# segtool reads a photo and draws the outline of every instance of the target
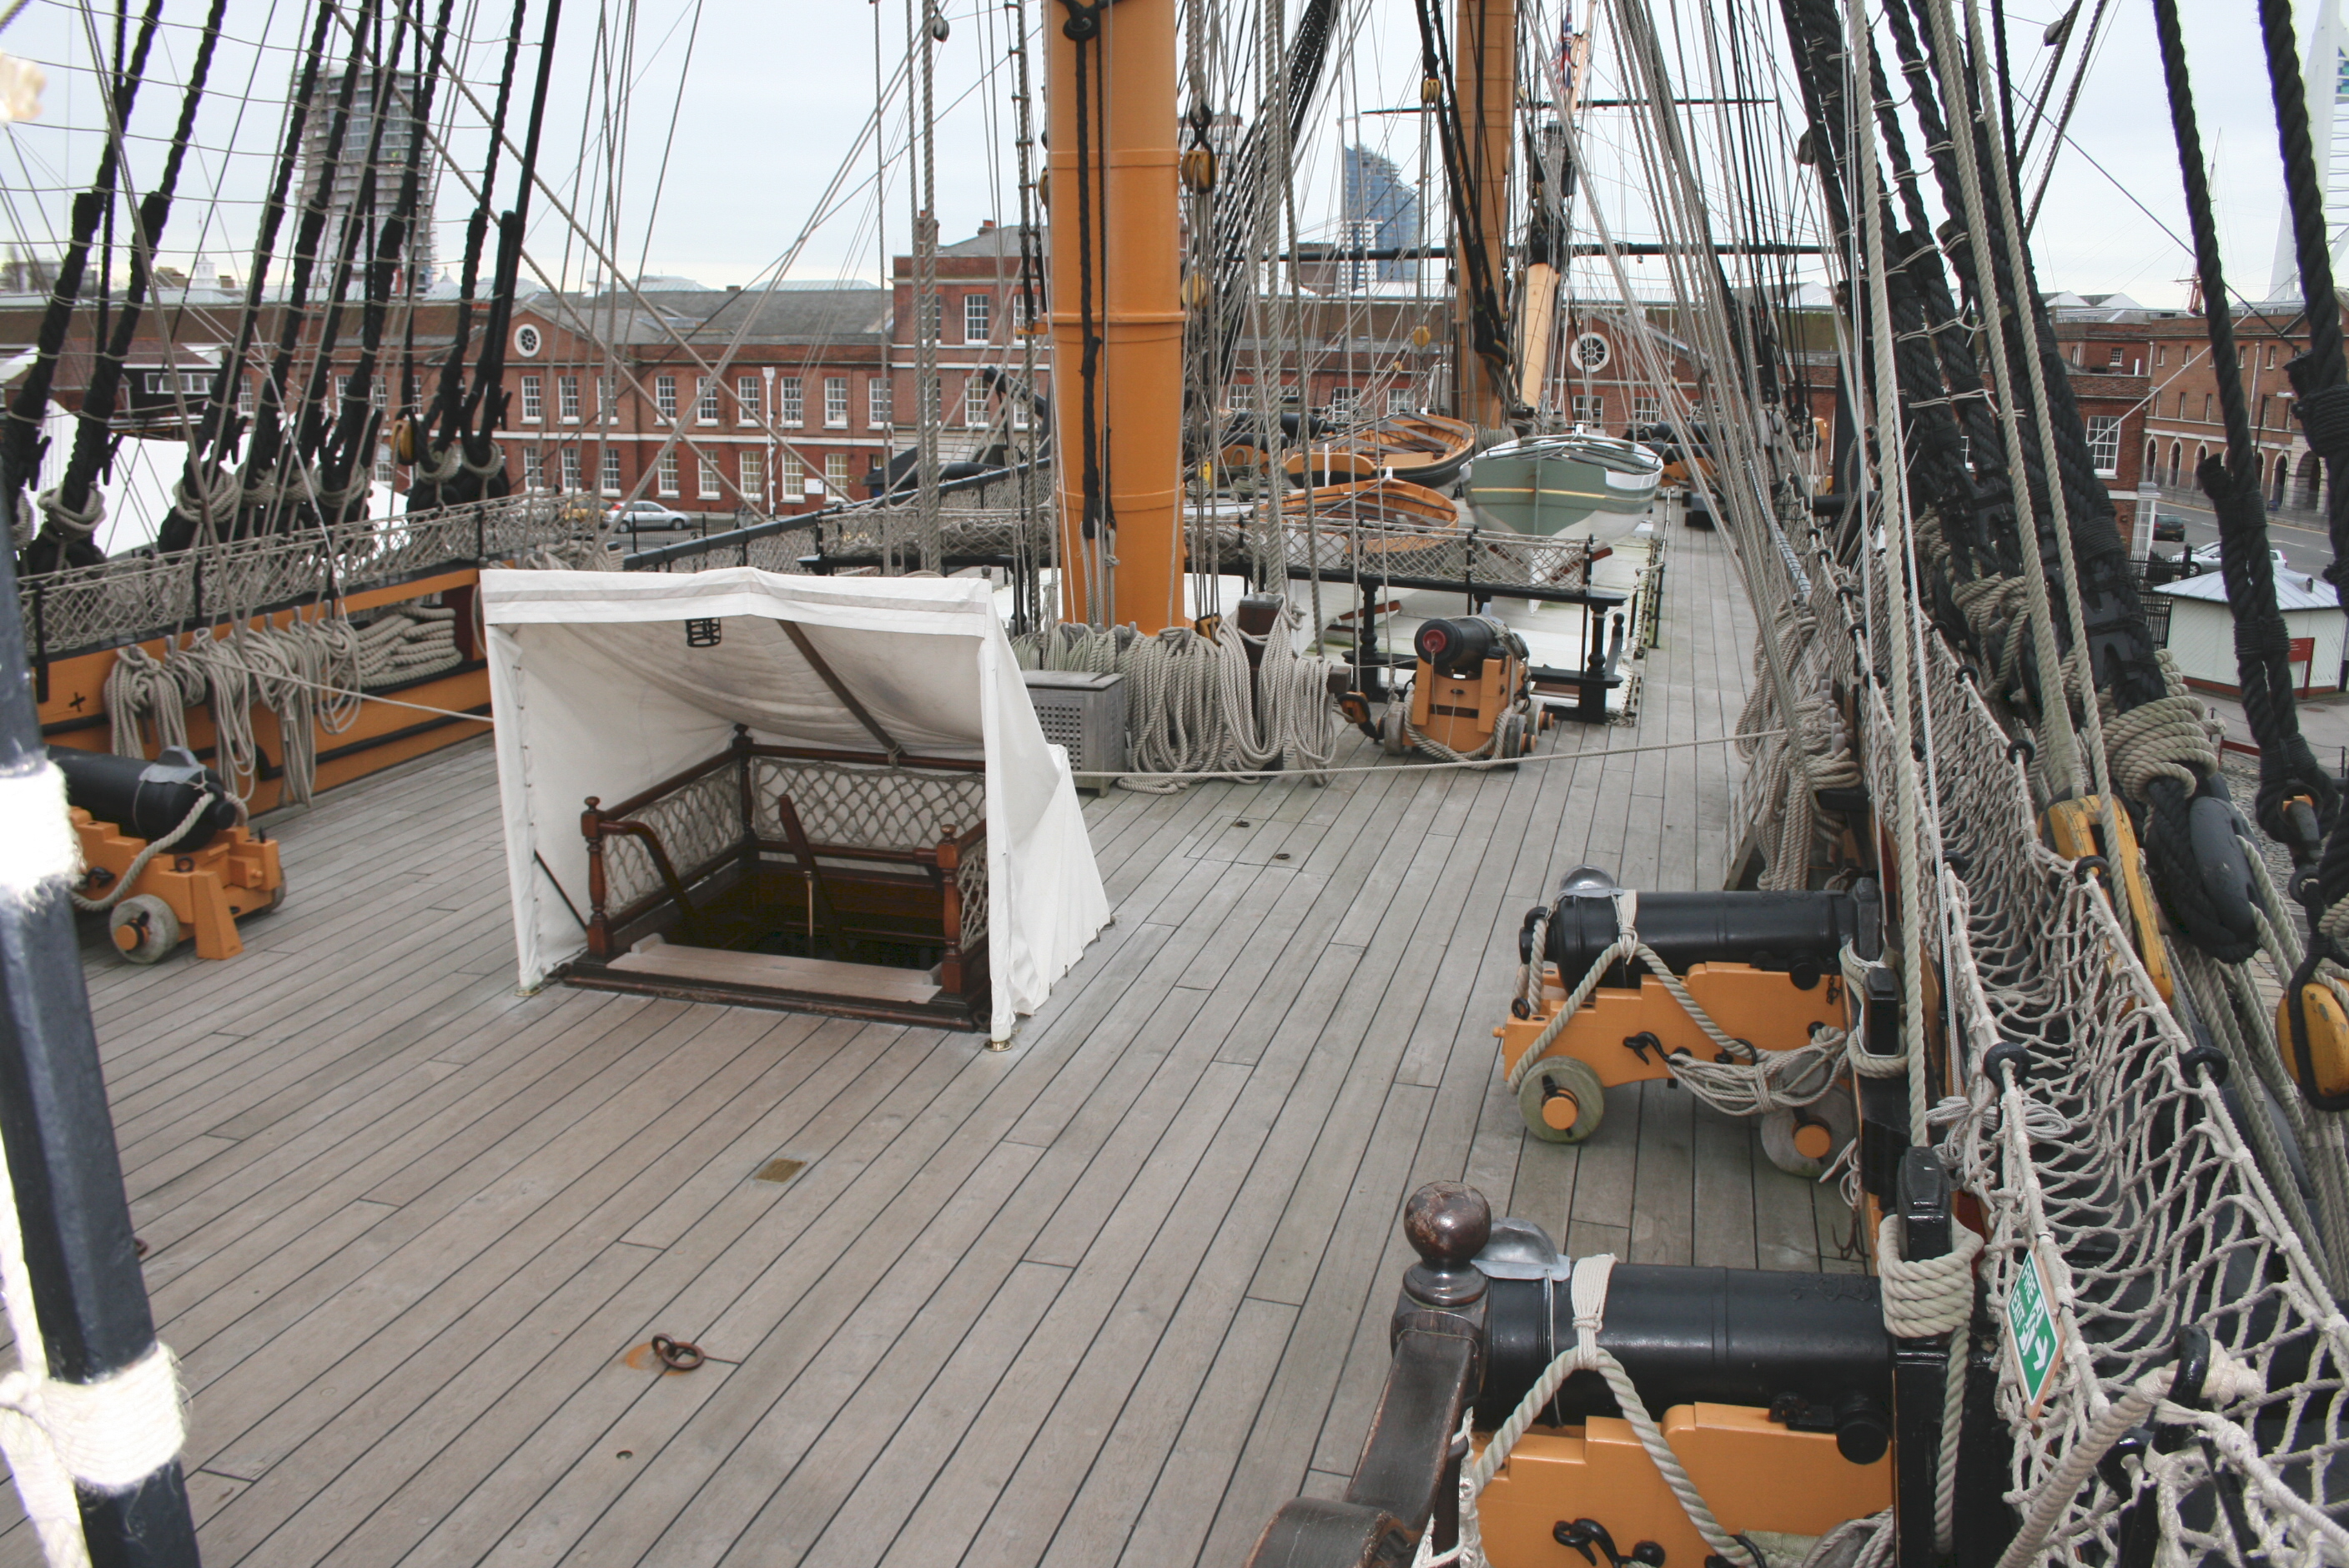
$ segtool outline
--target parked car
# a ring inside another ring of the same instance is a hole
[[[2152,538],[2156,542],[2183,542],[2186,538],[2185,520],[2176,515],[2158,515],[2154,523]]]
[[[640,500],[612,508],[606,514],[606,521],[616,530],[639,532],[680,531],[697,526],[695,519],[654,500]]]
[[[2221,565],[2220,544],[2215,541],[2194,548],[2186,552],[2185,559],[2198,573],[2217,570]],[[2271,547],[2270,555],[2273,569],[2279,572],[2291,570],[2282,550]]]

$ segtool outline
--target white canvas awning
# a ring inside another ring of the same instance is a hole
[[[719,753],[740,723],[759,743],[865,752],[878,749],[866,726],[800,653],[781,623],[792,622],[856,702],[908,754],[985,761],[991,1037],[1008,1039],[1017,1015],[1032,1012],[1106,921],[1109,908],[1062,748],[1045,741],[984,580],[788,577],[742,566],[687,574],[493,570],[481,573],[501,785],[521,979],[532,986],[585,948],[584,930],[564,898],[585,913],[588,871],[579,820],[586,796],[620,801]],[[688,647],[683,622],[709,617],[722,623],[717,646]]]

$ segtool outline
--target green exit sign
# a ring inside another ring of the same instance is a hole
[[[2052,1305],[2052,1295],[2036,1245],[2024,1251],[2004,1305],[2008,1336],[2031,1416],[2035,1417],[2051,1389],[2059,1363],[2060,1336]]]

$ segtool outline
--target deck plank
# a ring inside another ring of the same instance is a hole
[[[971,1036],[567,990],[515,991],[493,753],[474,741],[273,817],[292,893],[231,962],[130,966],[93,943],[85,961],[151,1295],[195,1401],[189,1463],[207,1560],[217,1563],[980,1564],[1237,1562],[1281,1497],[1342,1491],[1385,1372],[1385,1316],[1402,1265],[1399,1206],[1423,1181],[1466,1178],[1578,1250],[1744,1266],[1836,1270],[1847,1214],[1830,1192],[1771,1170],[1747,1129],[1657,1083],[1614,1091],[1599,1135],[1576,1148],[1531,1140],[1495,1063],[1523,911],[1585,861],[1644,888],[1717,886],[1739,758],[1723,745],[1746,694],[1753,624],[1721,537],[1673,530],[1662,627],[1632,723],[1545,731],[1539,758],[1515,770],[1399,769],[1349,731],[1329,783],[1215,781],[1164,797],[1118,789],[1082,802],[1115,919],[1001,1053]],[[619,1360],[657,1329],[700,1341],[714,1358],[697,1374],[653,1377]],[[0,1566],[35,1559],[12,1502],[0,1506]],[[751,1179],[778,1155],[805,1162],[783,1186]]]

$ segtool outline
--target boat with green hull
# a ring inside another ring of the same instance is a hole
[[[1661,474],[1662,461],[1652,449],[1630,441],[1591,433],[1526,438],[1492,448],[1474,459],[1467,468],[1466,500],[1483,522],[1520,533],[1541,536],[1569,534],[1603,542],[1628,534],[1652,504]]]

